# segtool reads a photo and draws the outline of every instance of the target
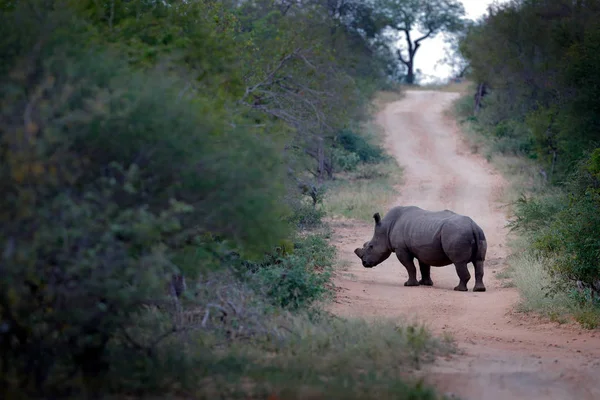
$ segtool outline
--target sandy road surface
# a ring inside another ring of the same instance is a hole
[[[484,280],[488,292],[473,293],[474,277],[468,282],[469,292],[456,292],[451,289],[459,282],[453,266],[431,269],[434,287],[403,287],[408,275],[394,255],[374,269],[364,269],[352,251],[371,238],[374,225],[352,221],[334,222],[336,244],[342,257],[348,261],[349,268],[337,277],[337,284],[342,288],[332,310],[340,315],[370,317],[416,318],[424,322],[437,333],[449,332],[456,338],[462,353],[439,361],[422,374],[442,392],[449,392],[470,400],[523,399],[600,399],[600,333],[581,330],[574,326],[561,326],[512,312],[519,295],[514,288],[502,288],[494,274],[504,268],[506,230],[504,213],[497,199],[506,182],[481,156],[471,154],[462,141],[456,123],[442,113],[459,94],[433,91],[409,91],[403,100],[389,104],[378,116],[378,121],[386,130],[388,147],[405,169],[404,181],[400,187],[401,195],[393,205],[414,205],[433,210],[449,209],[472,217],[483,229],[487,237],[488,249]],[[469,264],[470,273],[474,276],[473,266]],[[388,210],[372,210],[383,214]]]

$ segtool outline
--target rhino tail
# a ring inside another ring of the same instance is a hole
[[[472,224],[473,228],[473,232],[475,241],[475,261],[484,261],[486,256],[487,248],[487,243],[485,235],[483,231],[477,224],[473,222]]]

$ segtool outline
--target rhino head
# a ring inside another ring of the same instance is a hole
[[[388,245],[389,241],[387,235],[388,234],[385,228],[381,222],[381,218],[379,213],[375,213],[373,217],[375,221],[374,235],[370,241],[364,243],[362,248],[355,249],[354,252],[362,261],[362,265],[366,268],[371,268],[386,260],[392,252]]]

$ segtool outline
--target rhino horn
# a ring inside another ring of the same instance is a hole
[[[373,217],[375,221],[376,225],[379,225],[381,220],[380,214],[378,212],[374,214]]]
[[[364,253],[363,249],[359,248],[356,248],[354,251],[354,252],[358,257],[362,259],[362,257]]]

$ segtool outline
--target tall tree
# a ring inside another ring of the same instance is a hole
[[[396,49],[398,60],[407,68],[406,83],[413,84],[415,80],[414,60],[423,40],[433,37],[442,32],[454,33],[459,31],[463,28],[465,11],[463,5],[457,0],[375,0],[377,9],[386,20],[384,24],[393,39],[405,39],[406,49],[400,48]],[[414,32],[418,32],[417,36],[413,38]]]

